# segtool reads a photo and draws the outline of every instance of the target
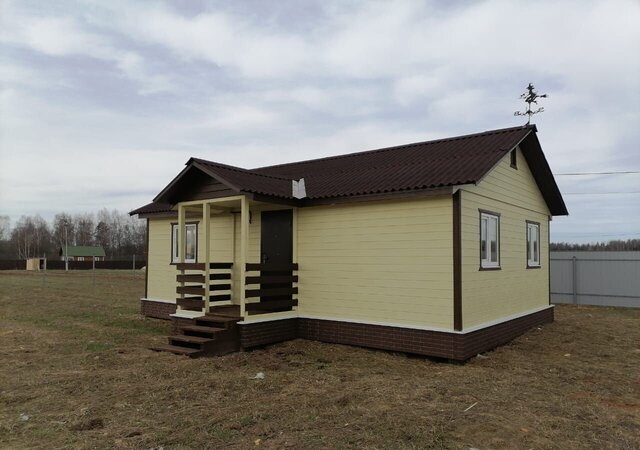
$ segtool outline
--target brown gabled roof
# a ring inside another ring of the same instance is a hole
[[[155,198],[153,203],[132,212],[157,208],[156,203],[166,201],[167,193],[177,183],[185,183],[190,168],[197,168],[239,193],[249,193],[295,201],[292,190],[292,180],[305,179],[306,195],[303,204],[324,199],[350,197],[443,188],[478,182],[508,153],[519,144],[553,215],[567,215],[566,208],[537,139],[535,126],[520,126],[480,133],[343,155],[252,169],[245,169],[196,158],[191,158],[187,163],[187,167]]]
[[[295,179],[304,178],[308,198],[319,198],[381,193],[397,191],[452,186],[477,182],[506,154],[532,131],[533,127],[516,127],[476,134],[423,142],[331,157],[253,169],[252,172]]]

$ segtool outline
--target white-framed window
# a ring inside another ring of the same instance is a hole
[[[527,267],[540,267],[540,224],[533,222],[527,222]]]
[[[495,269],[500,268],[500,261],[499,252],[500,248],[499,239],[499,215],[494,213],[484,212],[480,212],[480,252],[481,268]]]
[[[191,263],[195,263],[197,258],[197,224],[193,223],[185,225],[186,246],[185,251],[185,258],[184,262]],[[180,258],[178,247],[178,231],[179,229],[178,224],[171,224],[172,238],[172,263],[178,263]]]

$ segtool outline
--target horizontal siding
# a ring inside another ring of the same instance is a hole
[[[171,223],[175,221],[171,219],[157,219],[149,218],[149,238],[148,261],[148,290],[147,297],[151,298],[169,300],[175,300],[175,267],[170,264],[171,256]]]
[[[298,210],[298,261],[300,266],[299,299],[299,310],[301,314],[356,320],[422,325],[450,329],[453,323],[452,308],[452,203],[451,197],[387,202],[371,202],[345,205],[302,208]]]
[[[527,311],[547,305],[549,300],[548,221],[549,212],[523,156],[518,149],[517,163],[518,170],[511,168],[508,154],[477,186],[462,189],[461,195],[462,263],[462,285],[463,327],[467,328],[498,319],[502,317]],[[491,271],[480,271],[479,226],[479,208],[500,213],[500,258],[501,270]],[[526,269],[526,220],[540,222],[541,256],[541,269]]]
[[[174,300],[177,296],[175,292],[177,271],[174,265],[170,264],[171,258],[171,224],[178,221],[174,219],[149,219],[149,230],[148,297],[157,299]],[[233,245],[233,217],[230,213],[221,215],[212,215],[210,222],[210,234],[211,238],[210,257],[210,262],[230,262],[234,260]],[[200,220],[188,218],[186,222],[198,222],[198,262],[205,260],[202,256],[205,248],[204,235]]]

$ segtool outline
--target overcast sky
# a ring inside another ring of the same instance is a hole
[[[555,173],[630,170],[640,170],[640,2],[636,1],[441,1],[216,1],[164,2],[110,0],[106,2],[0,0],[0,215],[9,214],[13,222],[22,215],[38,213],[49,220],[56,211],[85,212],[107,207],[129,210],[147,203],[174,177],[191,155],[248,168],[524,124],[513,112],[524,107],[518,97],[529,81],[550,98],[542,101],[547,111],[534,117],[546,156]],[[640,193],[640,175],[557,177],[571,216],[553,219],[551,239],[580,241],[640,237]],[[608,195],[574,195],[573,193],[622,193]]]

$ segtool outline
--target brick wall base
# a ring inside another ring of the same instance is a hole
[[[549,308],[544,310],[465,334],[443,332],[347,322],[303,318],[295,319],[286,319],[252,324],[240,325],[240,333],[241,345],[243,349],[280,342],[298,337],[318,341],[343,344],[416,354],[462,361],[506,343],[535,326],[553,322],[554,318],[554,308]]]
[[[171,319],[170,314],[174,314],[176,311],[176,304],[172,303],[159,302],[148,300],[141,299],[141,314],[146,317],[162,319],[168,320]]]
[[[299,319],[294,318],[249,324],[240,324],[240,344],[243,349],[281,342],[288,340],[294,339],[298,336],[297,325]]]

